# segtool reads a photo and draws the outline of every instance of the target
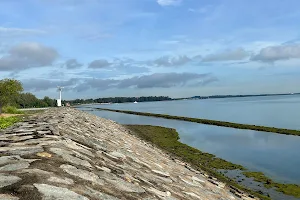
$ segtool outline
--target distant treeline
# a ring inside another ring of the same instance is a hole
[[[279,94],[265,94],[249,95],[220,95],[204,96],[194,96],[187,99],[202,99],[219,98],[231,98],[248,97],[253,97],[270,96],[278,96],[295,95],[299,95],[300,93],[283,93]],[[185,98],[180,98],[183,99]]]
[[[71,105],[82,104],[101,103],[118,103],[133,102],[137,101],[138,102],[157,101],[161,101],[172,100],[170,97],[166,96],[150,96],[144,97],[144,96],[142,97],[110,97],[106,98],[88,99],[78,99],[67,101],[63,101],[63,103],[69,102]]]

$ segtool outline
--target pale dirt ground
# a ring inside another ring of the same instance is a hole
[[[3,113],[5,114],[0,114],[0,117],[8,117],[22,115],[20,114],[9,114]]]

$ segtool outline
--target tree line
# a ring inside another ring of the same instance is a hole
[[[99,103],[120,103],[133,102],[137,101],[138,102],[157,101],[163,101],[172,100],[170,97],[166,96],[143,96],[141,97],[109,97],[105,98],[87,99],[77,99],[69,101],[63,101],[64,104],[68,102],[72,105],[84,104]]]

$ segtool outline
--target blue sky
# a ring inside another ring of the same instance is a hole
[[[60,85],[65,86],[64,99],[118,96],[167,95],[173,97],[179,97],[199,95],[299,92],[300,78],[300,2],[296,0],[281,1],[275,0],[119,0],[0,0],[0,78],[13,78],[21,80],[26,91],[34,93],[39,97],[47,96],[57,98],[56,86]]]

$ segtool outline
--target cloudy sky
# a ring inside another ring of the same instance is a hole
[[[294,0],[162,0],[0,0],[0,78],[13,78],[21,80],[26,90],[42,97],[46,95],[57,99],[56,85],[65,86],[64,99],[116,96],[167,95],[173,97],[220,94],[242,94],[300,92],[300,0]]]

